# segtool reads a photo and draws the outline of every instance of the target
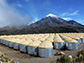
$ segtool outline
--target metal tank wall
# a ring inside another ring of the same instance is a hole
[[[67,42],[65,43],[66,47],[68,47],[68,43]]]
[[[84,43],[84,38],[80,39],[81,41],[81,43]]]
[[[13,49],[18,50],[19,50],[19,45],[21,44],[15,43],[14,42]]]
[[[20,44],[19,48],[20,52],[27,52],[27,45],[22,45]]]
[[[32,55],[36,54],[34,53],[37,52],[37,47],[33,47],[27,46],[27,53]]]
[[[64,45],[64,43],[55,43],[54,41],[54,47],[53,45],[54,49],[61,49]]]
[[[14,43],[12,42],[10,42],[9,45],[10,48],[13,48]]]
[[[9,43],[11,42],[7,41],[6,41],[5,45],[8,46],[9,46]]]
[[[6,42],[6,41],[4,39],[3,44],[4,46]]]
[[[4,42],[6,41],[2,40],[2,44],[4,44]]]
[[[79,45],[81,40],[79,39],[75,39],[78,41],[78,45]]]
[[[76,43],[68,43],[68,48],[69,50],[73,50],[78,49],[78,44]]]
[[[2,40],[0,38],[0,44]]]
[[[53,48],[47,49],[38,48],[38,56],[40,57],[49,58],[47,57],[52,57],[53,55]]]
[[[1,39],[0,41],[2,41],[0,43],[2,44],[4,40]]]

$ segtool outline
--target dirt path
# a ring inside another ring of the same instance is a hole
[[[43,58],[30,56],[29,54],[21,53],[18,51],[14,50],[10,48],[0,44],[0,51],[5,54],[10,58],[12,59],[17,63],[56,63],[56,59],[59,57],[61,56],[55,56],[48,58]],[[66,55],[70,55],[70,54],[74,56],[78,54],[77,53],[80,49],[84,49],[84,44],[80,44],[79,47],[79,49],[75,50],[68,51],[68,50],[62,52],[65,52]],[[54,50],[54,53],[58,51],[62,51],[60,50]]]

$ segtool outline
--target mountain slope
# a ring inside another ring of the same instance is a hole
[[[52,14],[50,14],[46,16],[40,20],[35,23],[34,23],[29,26],[34,27],[44,27],[51,26],[49,27],[58,26],[58,27],[61,26],[69,26],[67,27],[72,26],[82,26],[82,25],[74,21],[67,21],[61,18],[59,18],[59,17]]]
[[[52,14],[50,14],[46,16],[45,17],[38,21],[37,22],[30,25],[30,27],[33,27],[33,28],[48,28],[51,27],[54,28],[54,27],[58,29],[57,31],[60,32],[60,28],[64,27],[64,28],[67,28],[67,29],[69,28],[77,31],[77,32],[84,32],[84,25],[81,24],[73,20],[67,21],[57,16]],[[64,29],[63,30],[61,29],[61,33]],[[64,30],[67,31],[66,29]],[[58,28],[59,27],[59,28]],[[58,30],[59,30],[59,31]],[[71,32],[71,31],[70,32]]]
[[[26,34],[30,33],[28,34],[39,33],[63,33],[68,32],[66,33],[71,32],[84,32],[84,26],[82,24],[78,23],[77,22],[73,20],[67,21],[55,15],[51,14],[50,14],[46,16],[40,20],[35,23],[34,23],[29,26],[23,26],[25,27],[22,26],[17,28],[15,27],[11,27],[11,28],[7,26],[8,27],[0,28],[0,33],[1,35],[4,34],[8,34],[6,35],[13,34]]]

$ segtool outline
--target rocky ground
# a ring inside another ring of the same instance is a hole
[[[56,63],[56,59],[61,56],[59,55],[55,55],[56,52],[61,52],[61,51],[65,53],[67,55],[69,55],[76,56],[78,51],[80,51],[80,49],[84,49],[84,44],[80,44],[79,47],[79,49],[75,50],[54,50],[54,56],[49,58],[42,58],[34,56],[29,56],[31,55],[24,53],[19,52],[21,51],[17,51],[5,46],[0,44],[0,52],[1,52],[11,59],[17,63]]]

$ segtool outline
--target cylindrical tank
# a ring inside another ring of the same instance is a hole
[[[79,39],[75,39],[78,41],[78,45],[79,45],[81,40]]]
[[[4,40],[2,38],[1,40],[1,44],[2,44]]]
[[[73,50],[78,49],[78,44],[76,43],[68,43],[68,48],[69,50]]]
[[[78,46],[80,43],[80,38],[76,36],[71,36],[71,38],[78,41]]]
[[[34,42],[30,42],[27,47],[27,50],[28,54],[34,55],[35,53],[36,51],[37,53],[37,48],[41,42],[42,41],[32,41]]]
[[[64,43],[55,43],[54,41],[54,49],[62,49],[64,47]]]
[[[33,41],[31,40],[23,40],[20,44],[19,48],[20,52],[27,52],[27,45],[31,42]]]
[[[14,43],[12,42],[10,42],[9,45],[10,48],[13,48]]]
[[[27,53],[31,55],[32,55],[36,54],[34,53],[37,52],[37,47],[35,47],[27,46]]]
[[[18,39],[14,40],[14,42],[13,49],[18,50],[19,50],[20,44],[20,42],[23,40]]]
[[[4,39],[2,42],[3,45],[4,41]]]
[[[18,43],[14,43],[13,48],[13,49],[18,50],[19,50],[19,48],[20,44]]]
[[[64,40],[66,43],[66,45],[67,49],[74,50],[74,49],[78,49],[78,41],[76,41],[76,40],[69,37],[61,34],[61,36]]]
[[[38,48],[38,54],[40,57],[49,58],[47,57],[52,57],[53,55],[53,46],[51,42],[45,41],[41,43]]]
[[[5,45],[6,41],[4,39],[3,41],[3,45]]]
[[[78,42],[75,40],[70,40],[72,41],[67,41],[68,45],[68,49],[71,50],[79,49],[78,48]]]
[[[64,45],[64,42],[58,34],[56,34],[54,38],[54,47],[53,45],[54,49],[62,49]]]
[[[2,40],[0,38],[0,44]]]
[[[20,50],[19,48],[20,52],[26,52],[27,46],[28,45],[24,45],[20,44]]]
[[[6,40],[6,44],[4,45],[9,46],[9,43],[11,42],[7,41]]]
[[[84,38],[79,39],[81,40],[81,43],[84,43]]]

